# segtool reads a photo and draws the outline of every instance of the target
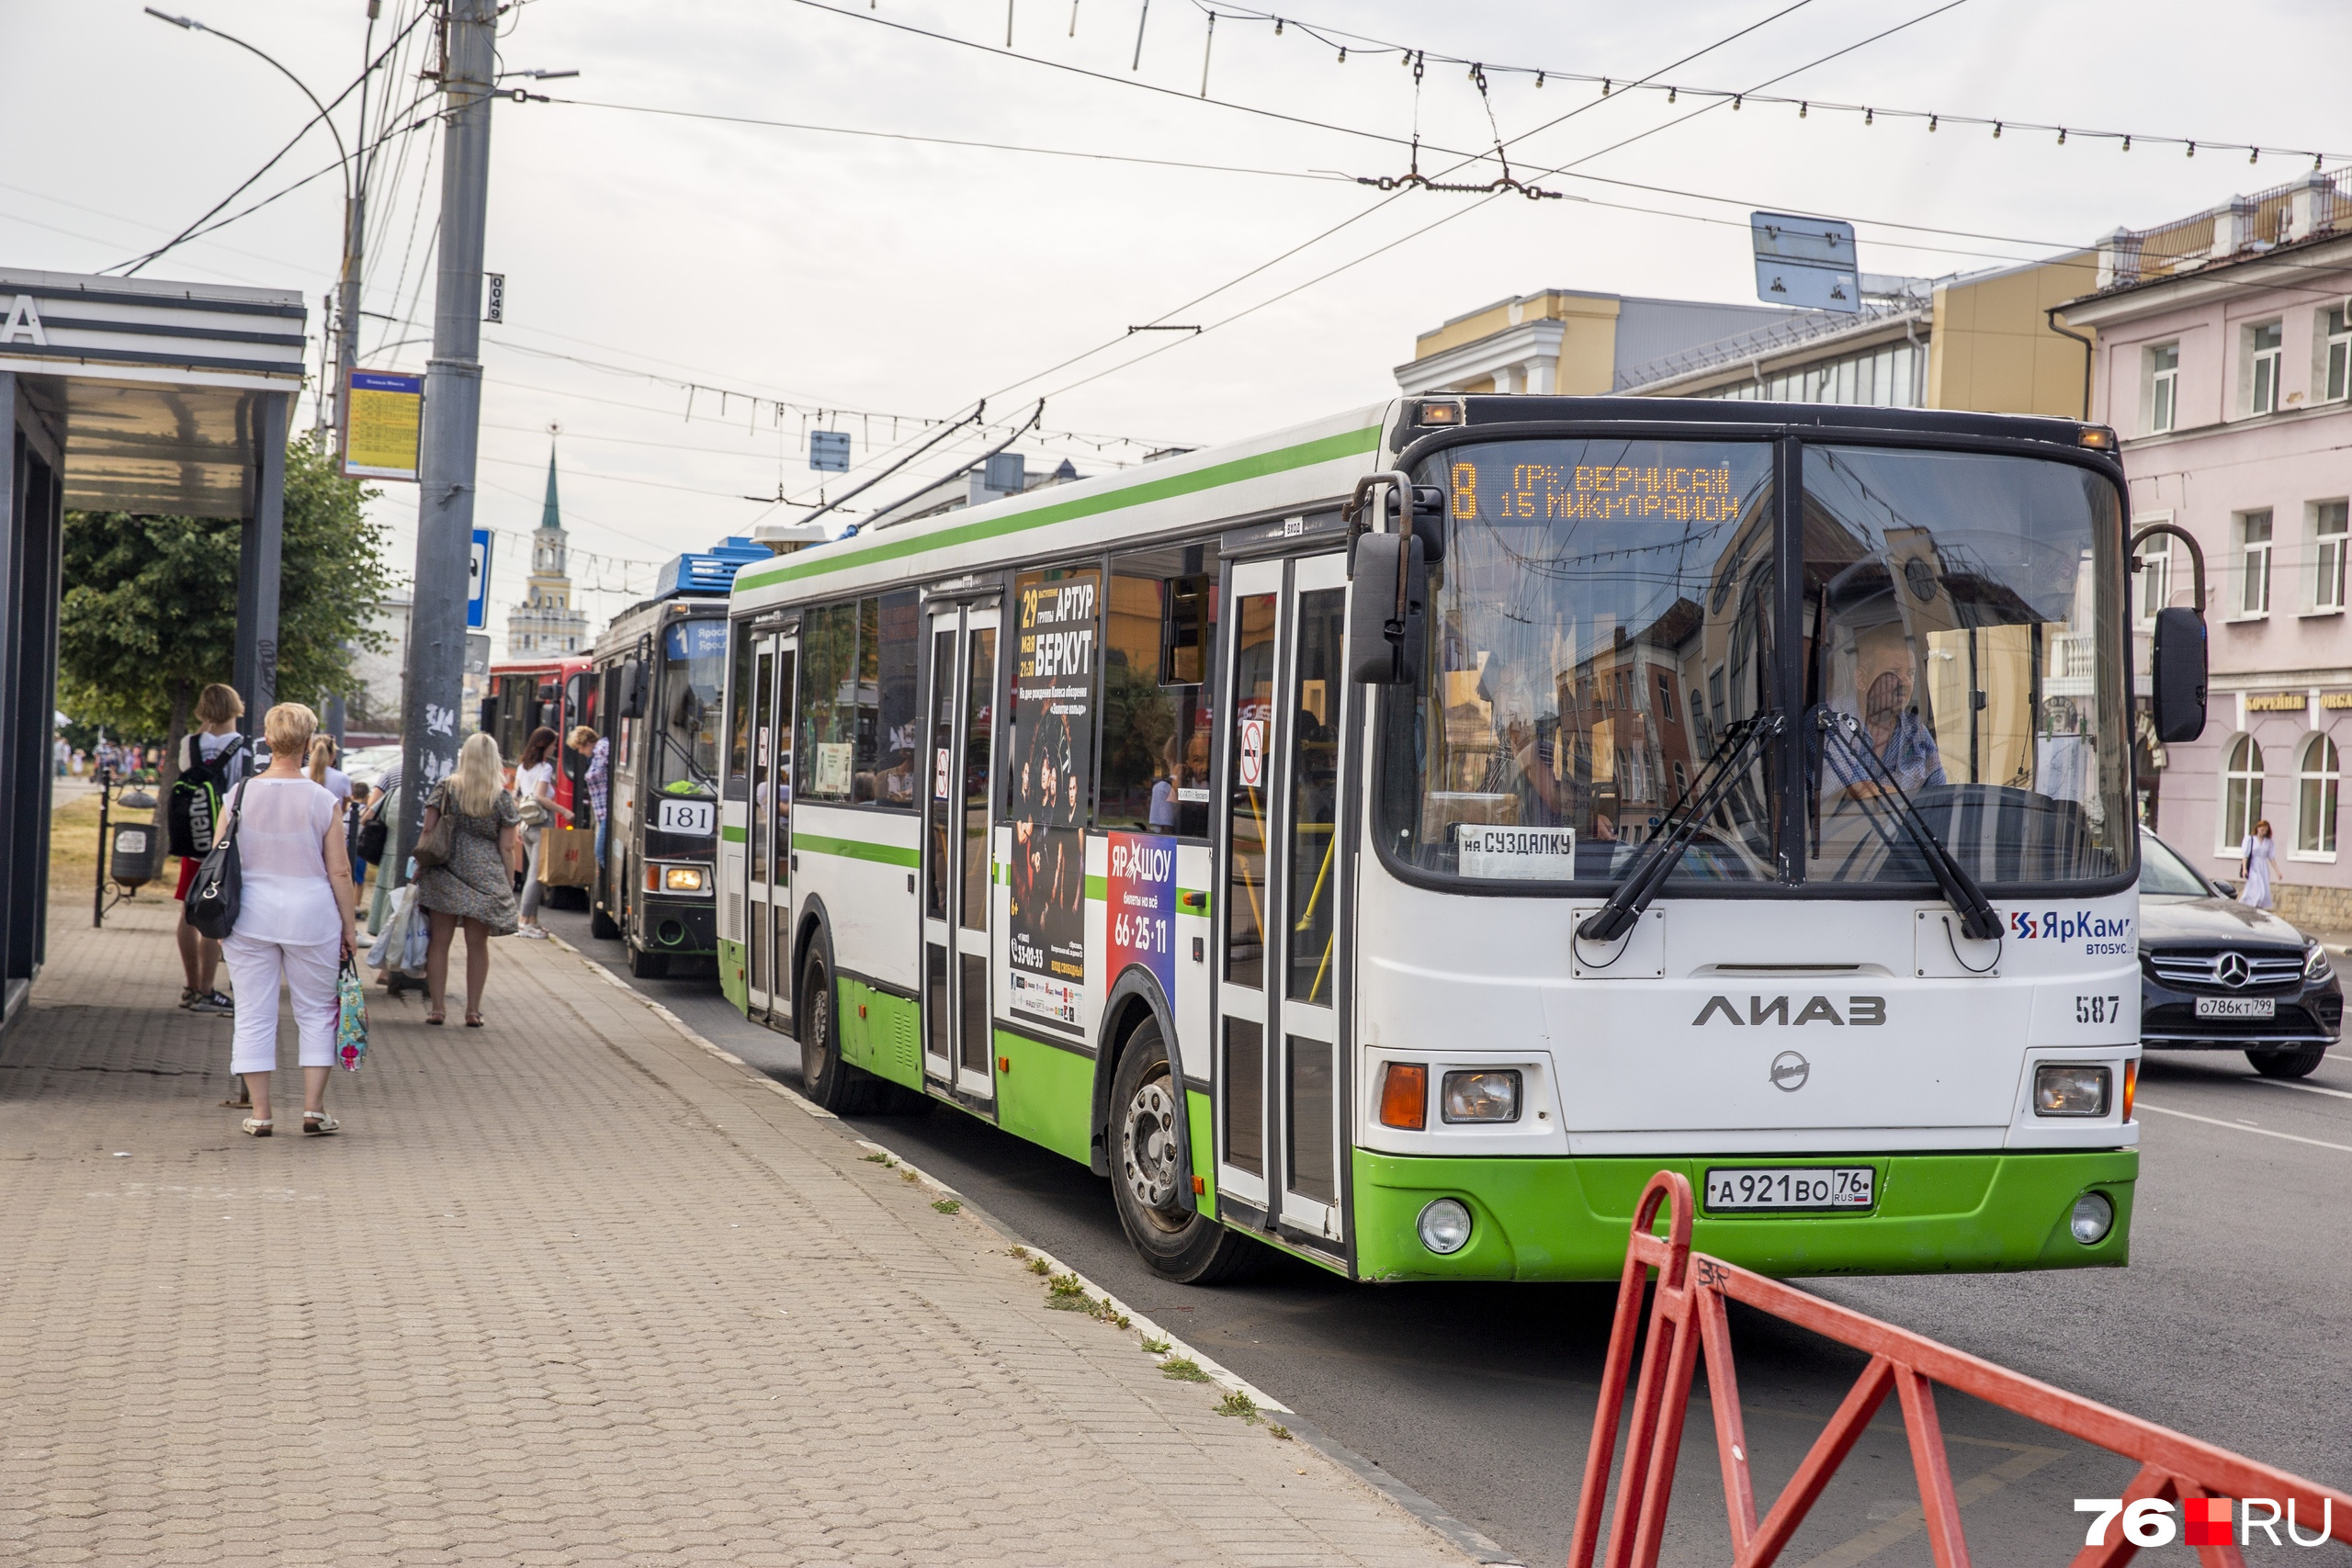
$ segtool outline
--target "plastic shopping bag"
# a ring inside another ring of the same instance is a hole
[[[338,979],[339,1015],[335,1049],[336,1064],[347,1070],[357,1071],[362,1066],[369,1043],[367,1008],[363,988],[354,962],[348,956],[343,962]]]

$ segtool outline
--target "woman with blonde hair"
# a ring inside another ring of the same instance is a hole
[[[310,742],[305,775],[334,795],[339,803],[348,801],[352,793],[352,782],[347,774],[334,765],[340,760],[340,750],[336,741],[326,734],[318,734]]]
[[[235,831],[243,889],[233,931],[221,943],[236,992],[232,1069],[245,1081],[253,1112],[242,1127],[251,1136],[272,1136],[270,1078],[276,1064],[279,987],[288,991],[299,1034],[299,1060],[304,1074],[304,1134],[333,1134],[340,1123],[323,1110],[323,1095],[334,1055],[340,1010],[336,985],[341,963],[356,950],[355,895],[337,804],[329,791],[304,774],[301,763],[317,726],[316,715],[302,704],[281,704],[266,711],[263,728],[273,759],[266,770],[237,785],[223,814],[223,832]]]
[[[467,938],[466,1026],[482,1026],[481,999],[489,967],[488,937],[514,933],[518,921],[512,878],[518,867],[517,807],[505,787],[503,761],[495,739],[484,731],[469,738],[460,749],[456,769],[429,798],[419,832],[431,832],[445,813],[452,818],[451,851],[447,863],[423,868],[417,879],[417,902],[430,916],[430,934],[427,961],[428,1025],[444,1023],[450,947],[461,923]]]

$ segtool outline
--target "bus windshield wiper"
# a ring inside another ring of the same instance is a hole
[[[664,728],[657,733],[662,742],[675,752],[684,766],[692,781],[715,795],[717,792],[715,779],[697,764],[689,748]]]
[[[2004,930],[1999,917],[1974,879],[1930,828],[1912,795],[1900,784],[1875,749],[1861,737],[1860,721],[1852,715],[1838,713],[1825,705],[1815,709],[1815,724],[1827,744],[1840,747],[1849,760],[1860,761],[1883,797],[1894,802],[1894,813],[1922,854],[1947,903],[1961,917],[1961,934],[1980,942],[1999,940]]]
[[[1645,845],[1607,902],[1576,929],[1577,938],[1595,942],[1612,942],[1628,931],[1662,888],[1687,846],[1743,772],[1749,755],[1766,739],[1782,735],[1786,727],[1781,711],[1773,708],[1727,725],[1722,742],[1663,829]]]

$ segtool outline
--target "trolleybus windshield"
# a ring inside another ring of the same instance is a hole
[[[664,631],[665,667],[661,688],[664,705],[653,761],[657,789],[668,794],[711,792],[718,765],[718,739],[725,673],[727,623],[719,618],[675,620]]]
[[[2120,505],[2111,483],[2093,470],[2043,458],[1888,447],[1810,446],[1803,451],[1802,561],[1785,564],[1770,445],[1763,442],[1561,438],[1471,444],[1436,453],[1415,477],[1447,495],[1445,547],[1430,572],[1423,685],[1410,701],[1385,701],[1380,814],[1384,848],[1406,867],[1485,882],[1612,882],[1670,819],[1739,720],[1780,713],[1791,740],[1752,747],[1674,872],[1679,886],[1791,880],[1917,885],[1933,880],[1896,793],[1981,885],[2103,882],[2132,869],[2128,710],[2120,660]],[[1800,772],[1804,845],[1786,845],[1785,790]],[[1802,589],[1797,624],[1785,627],[1788,586]]]

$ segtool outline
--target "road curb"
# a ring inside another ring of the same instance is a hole
[[[548,942],[578,959],[594,974],[653,1013],[686,1042],[739,1070],[814,1119],[833,1122],[842,1138],[909,1173],[917,1184],[961,1205],[957,1212],[1029,1258],[1045,1261],[1050,1273],[1069,1276],[1109,1314],[1123,1315],[1138,1339],[1163,1342],[1169,1348],[1153,1354],[1193,1360],[1217,1388],[1247,1397],[1260,1411],[1278,1414],[1293,1437],[1398,1507],[1453,1547],[1490,1568],[1522,1568],[1519,1558],[1325,1432],[1309,1420],[1091,1281],[1084,1274],[1020,1235],[1002,1220],[886,1145],[868,1139],[797,1091],[697,1032],[678,1015],[561,937],[550,931]]]

